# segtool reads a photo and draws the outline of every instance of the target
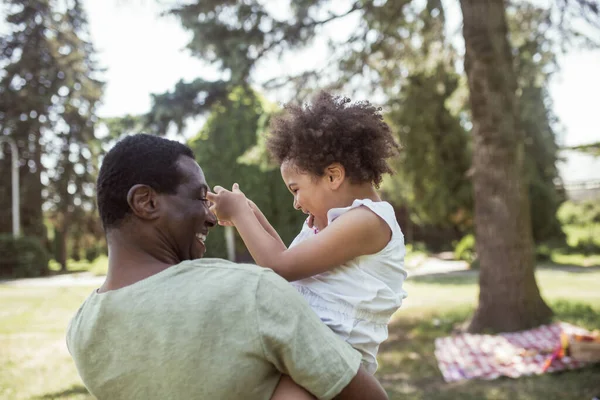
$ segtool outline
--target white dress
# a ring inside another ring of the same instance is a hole
[[[390,227],[392,235],[387,245],[378,253],[358,257],[327,272],[291,283],[305,298],[323,322],[362,354],[363,364],[369,373],[373,374],[377,368],[376,356],[380,345],[388,336],[388,324],[391,316],[401,305],[406,293],[403,289],[403,283],[407,276],[404,266],[405,247],[403,235],[395,217],[393,208],[388,202],[374,202],[368,199],[356,200],[350,207],[330,209],[327,215],[329,224],[342,214],[354,208],[362,206],[366,207],[383,219]],[[305,222],[302,230],[290,245],[292,247],[316,234]]]

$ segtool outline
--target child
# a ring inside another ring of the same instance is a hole
[[[350,104],[351,100],[320,92],[310,106],[287,105],[285,115],[274,119],[267,142],[268,150],[279,164],[284,182],[294,196],[293,207],[309,215],[302,229],[288,249],[255,205],[247,199],[235,184],[231,192],[218,186],[208,199],[214,203],[213,209],[222,225],[235,225],[256,263],[271,269],[292,283],[305,298],[324,323],[362,354],[364,367],[372,374],[377,370],[376,357],[379,345],[388,337],[387,325],[392,314],[400,307],[405,294],[402,288],[407,273],[403,270],[405,249],[403,237],[391,204],[382,201],[376,191],[384,173],[392,173],[386,159],[397,154],[398,146],[377,108],[366,102]]]

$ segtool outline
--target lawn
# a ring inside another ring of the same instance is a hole
[[[80,272],[89,272],[96,276],[101,276],[106,275],[108,268],[108,258],[106,255],[102,255],[91,262],[84,260],[68,260],[67,265],[68,271],[69,273]],[[54,260],[50,260],[49,267],[51,273],[60,273],[60,264]]]
[[[591,400],[594,395],[600,394],[600,366],[592,367],[583,370],[514,380],[474,381],[458,384],[445,384],[437,368],[433,352],[433,340],[437,337],[447,335],[472,312],[477,294],[476,274],[472,271],[445,275],[416,277],[407,283],[409,295],[390,328],[390,339],[381,347],[379,377],[393,400],[440,399],[525,399],[580,399]],[[64,342],[64,331],[71,316],[93,288],[17,287],[0,284],[0,303],[4,305],[0,311],[0,399],[91,399],[79,379]],[[559,319],[594,329],[600,329],[600,289],[600,270],[591,267],[573,271],[540,270],[538,278],[543,294],[553,307]]]

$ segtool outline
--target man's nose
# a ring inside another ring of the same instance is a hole
[[[208,212],[207,217],[205,221],[205,224],[210,228],[214,227],[217,223],[217,219],[215,214],[209,209]]]

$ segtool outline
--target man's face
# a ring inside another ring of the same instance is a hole
[[[205,240],[209,229],[216,225],[216,217],[209,209],[210,204],[206,198],[206,194],[209,189],[200,166],[191,157],[181,156],[176,165],[182,178],[175,194],[168,194],[160,195],[163,199],[163,212],[160,223],[160,233],[166,244],[175,249],[176,253],[180,261],[197,259],[202,257],[206,251]]]

